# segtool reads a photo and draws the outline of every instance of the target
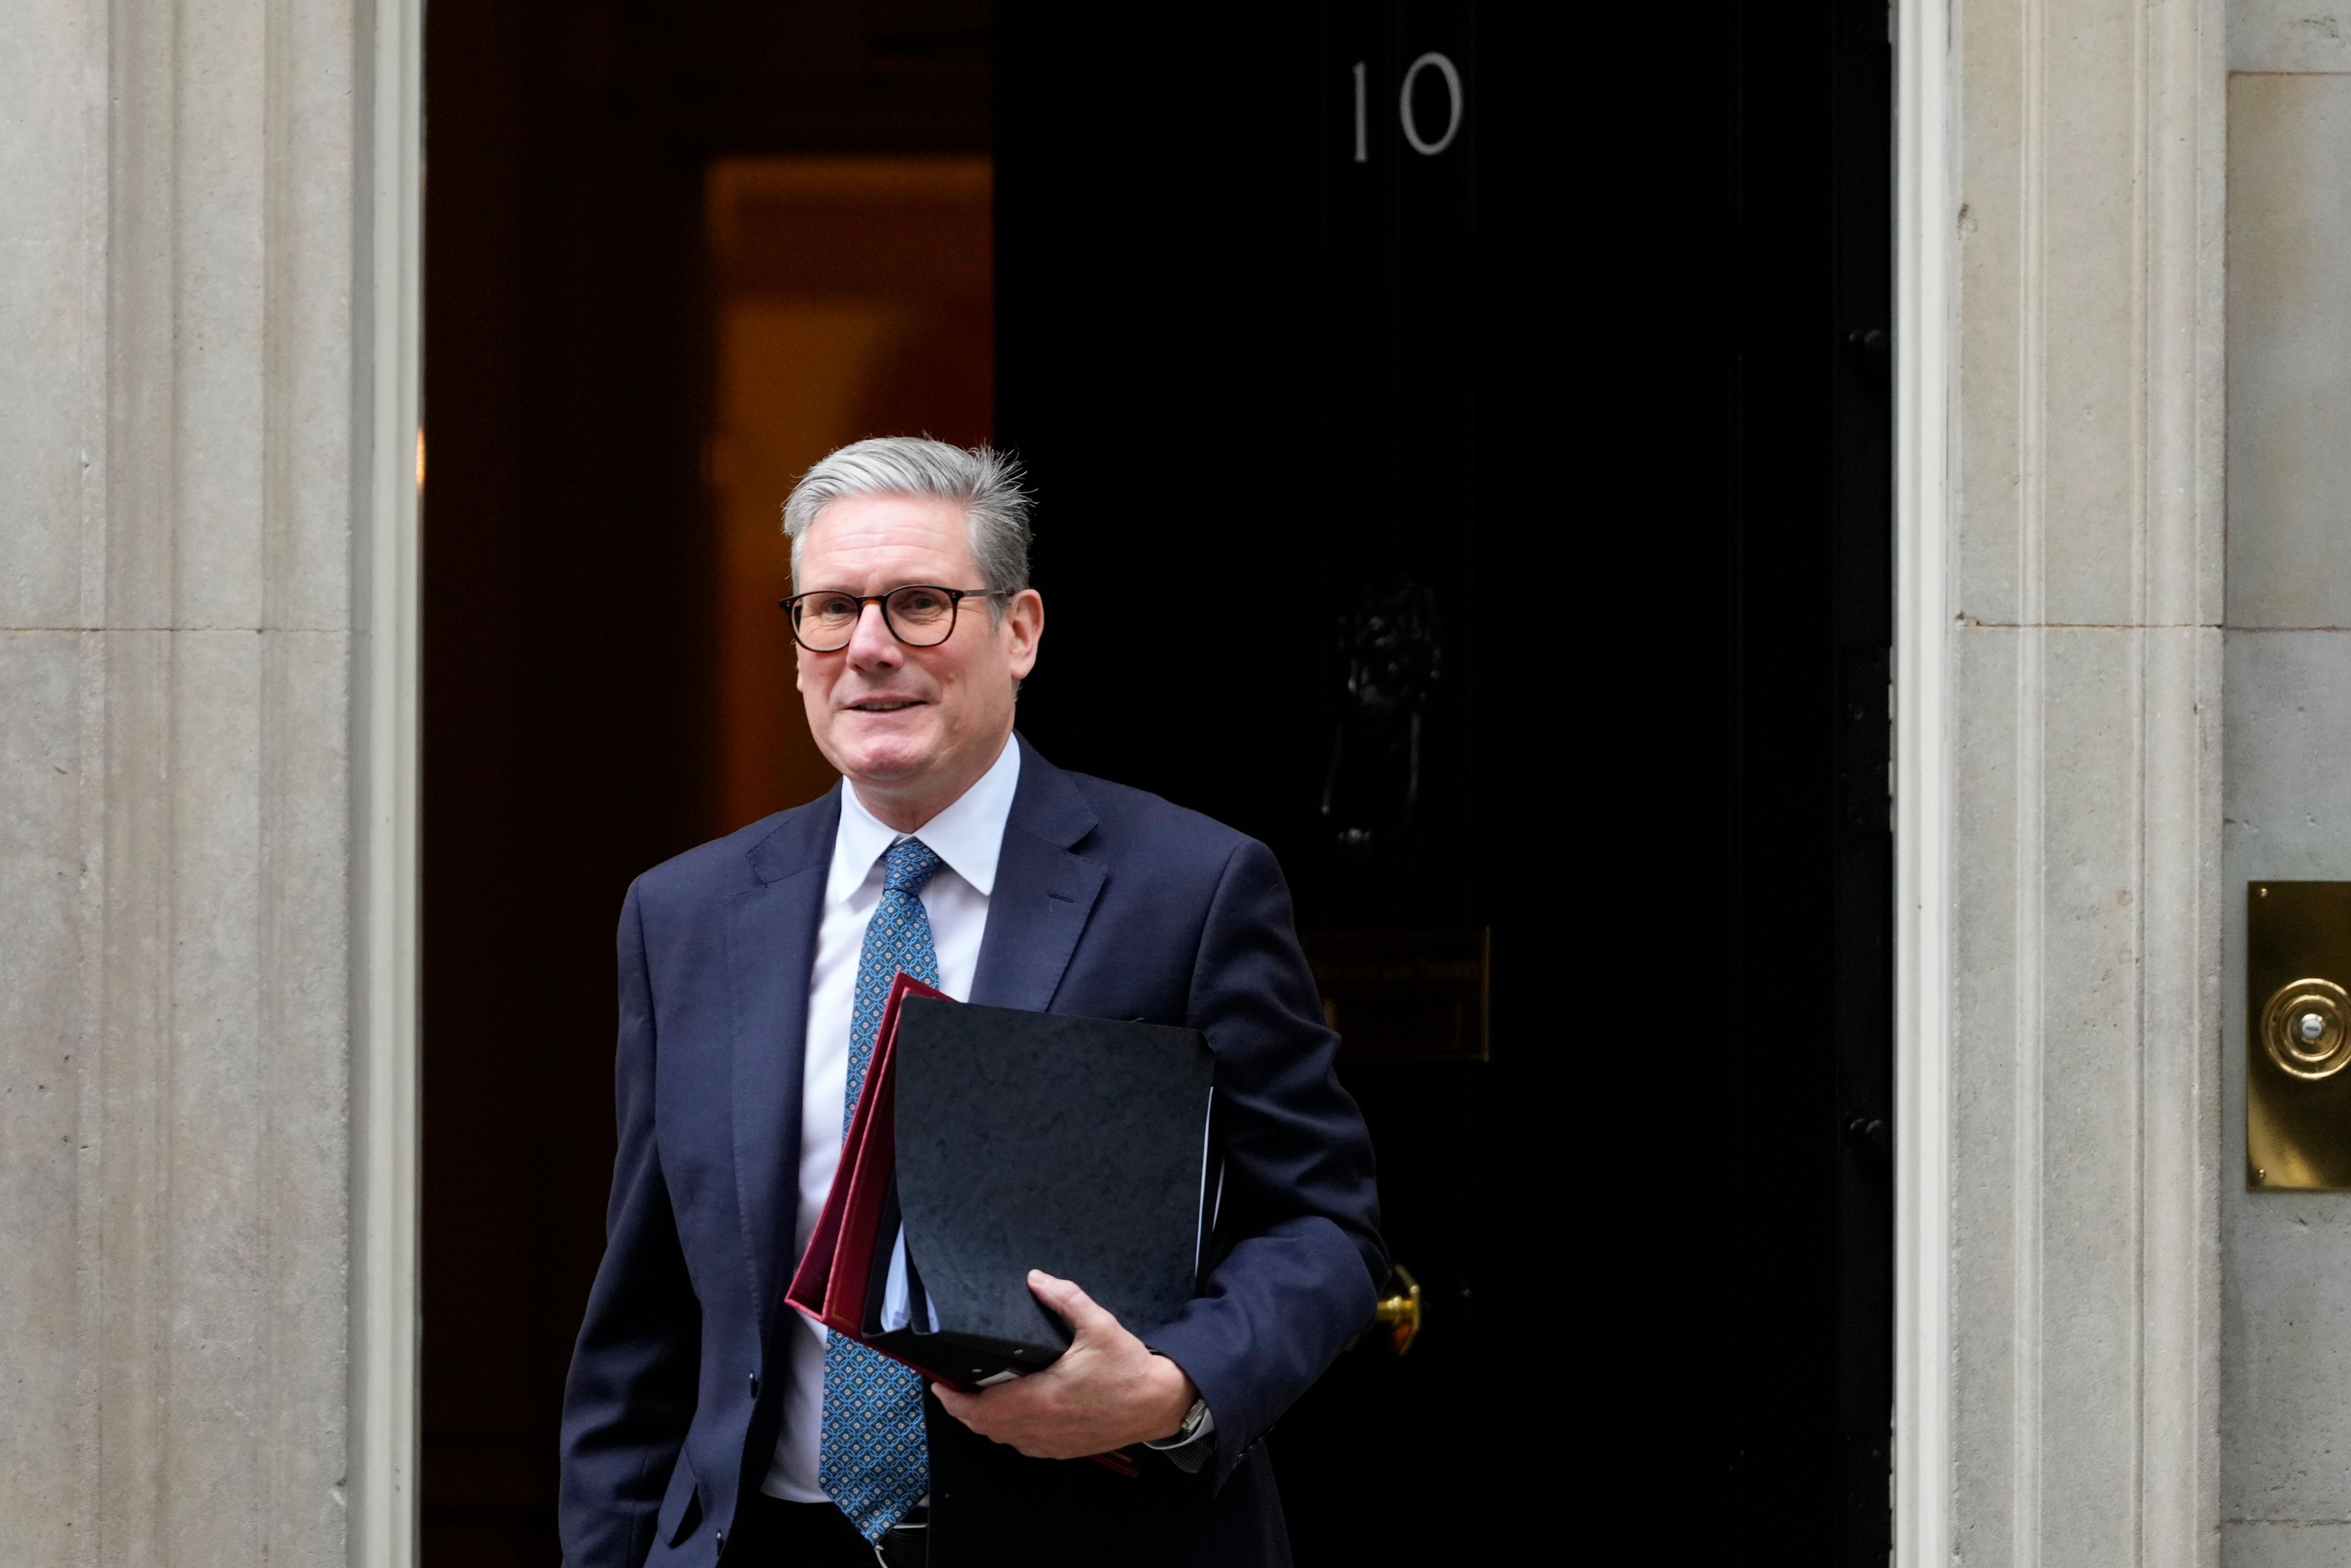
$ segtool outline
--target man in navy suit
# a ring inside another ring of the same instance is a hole
[[[1036,663],[1044,606],[1027,579],[1027,500],[1005,459],[925,440],[883,438],[841,449],[806,475],[789,499],[799,685],[814,739],[844,780],[823,797],[677,857],[637,879],[621,914],[616,1159],[607,1241],[568,1380],[561,1438],[560,1535],[569,1568],[681,1564],[1286,1564],[1290,1552],[1263,1435],[1366,1323],[1384,1277],[1368,1137],[1343,1088],[1280,868],[1261,843],[1155,796],[1056,768],[1013,732],[1017,687]],[[807,1322],[783,1297],[836,1166],[843,1122],[872,1045],[874,998],[900,967],[977,1003],[1197,1028],[1213,1048],[1227,1186],[1205,1285],[1174,1322],[1121,1324],[1074,1281],[1031,1274],[1030,1288],[1073,1329],[1072,1345],[1050,1368],[972,1395],[938,1385]],[[1149,589],[1153,622],[1179,591]]]

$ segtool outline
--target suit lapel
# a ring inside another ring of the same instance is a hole
[[[748,852],[759,886],[737,897],[728,913],[728,962],[733,1001],[732,1106],[737,1197],[749,1282],[763,1335],[780,1298],[786,1273],[793,1265],[808,991],[840,806],[838,785],[833,792],[789,817]]]
[[[1106,878],[1103,865],[1071,851],[1097,825],[1097,819],[1068,775],[1044,760],[1022,737],[1015,739],[1023,747],[1019,782],[1008,821],[971,998],[974,1002],[1035,1011],[1047,1011]]]

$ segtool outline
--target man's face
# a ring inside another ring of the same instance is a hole
[[[990,612],[999,603],[980,598],[963,601],[947,640],[929,647],[907,647],[886,626],[878,605],[866,606],[848,647],[826,653],[799,648],[796,684],[803,696],[811,734],[826,758],[872,797],[906,801],[926,817],[952,801],[994,761],[1013,727],[1014,684],[1032,669],[1042,624],[1041,599],[1024,590],[999,620]],[[827,505],[802,541],[796,591],[835,590],[864,597],[917,583],[972,591],[983,587],[969,548],[967,518],[958,505],[939,499],[891,495],[847,497]]]

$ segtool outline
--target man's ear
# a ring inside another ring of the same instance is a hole
[[[1007,628],[1009,637],[1008,652],[1010,670],[1016,683],[1027,677],[1034,668],[1044,625],[1044,612],[1041,596],[1035,589],[1026,589],[1016,595],[1006,612]]]

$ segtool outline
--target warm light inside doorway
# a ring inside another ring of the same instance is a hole
[[[721,831],[818,795],[834,777],[809,739],[793,685],[794,648],[778,601],[791,591],[779,507],[796,476],[832,447],[869,434],[925,433],[966,445],[987,440],[993,421],[991,166],[986,157],[726,158],[712,164],[705,197],[715,284],[715,415],[704,458],[719,536],[716,576]]]

